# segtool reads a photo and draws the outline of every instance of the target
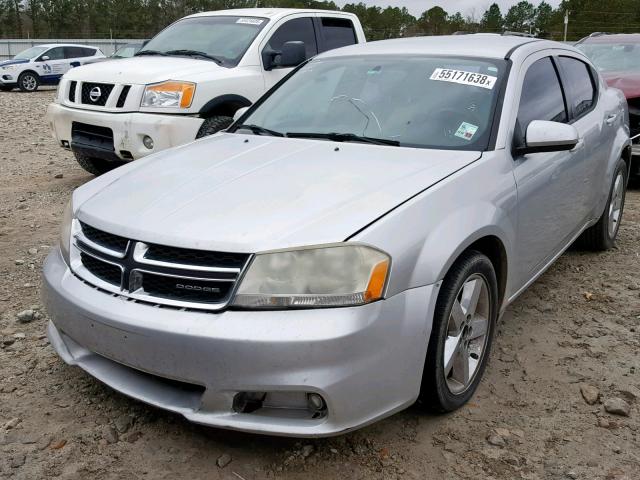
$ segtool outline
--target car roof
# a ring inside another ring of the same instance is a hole
[[[374,41],[363,44],[344,47],[321,54],[323,58],[338,56],[377,54],[386,55],[417,54],[449,55],[458,56],[492,58],[505,58],[515,49],[526,44],[534,44],[540,48],[555,48],[562,47],[566,49],[566,45],[555,42],[533,38],[513,35],[487,34],[466,34],[464,35],[431,36],[404,38],[388,40]]]
[[[601,33],[599,34],[594,34],[579,41],[578,44],[599,44],[622,43],[640,43],[640,34],[615,34]]]
[[[62,43],[51,43],[49,44],[41,44],[33,45],[33,47],[29,47],[29,48],[38,47],[44,47],[48,48],[55,47],[80,47],[93,48],[97,49],[99,48],[91,45],[80,44]]]
[[[337,15],[342,16],[353,16],[355,15],[347,12],[316,9],[305,9],[283,8],[246,8],[244,9],[232,9],[202,12],[187,16],[186,18],[209,16],[252,16],[263,17],[271,19],[277,19],[291,14],[300,13],[320,13],[329,16],[333,16]]]

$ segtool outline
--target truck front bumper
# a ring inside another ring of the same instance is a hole
[[[335,435],[360,427],[409,406],[418,396],[437,292],[435,285],[415,288],[381,301],[360,307],[278,311],[226,311],[219,313],[184,311],[135,302],[98,290],[72,274],[57,248],[50,253],[44,267],[44,302],[52,319],[47,331],[52,345],[66,363],[78,366],[116,390],[147,403],[181,414],[189,420],[206,425],[252,432],[291,436],[314,437]],[[238,411],[236,401],[244,392],[267,392],[264,403],[251,411]],[[326,407],[321,415],[310,415],[304,404],[312,393],[322,396]]]
[[[54,137],[62,147],[74,149],[74,122],[85,131],[92,131],[87,126],[111,130],[106,137],[112,147],[105,148],[104,143],[105,136],[101,134],[99,145],[81,144],[76,149],[91,157],[91,148],[95,149],[95,157],[100,158],[127,161],[141,158],[147,155],[191,142],[195,139],[203,120],[197,117],[174,115],[151,114],[138,112],[128,113],[117,113],[85,110],[67,107],[53,102],[48,108],[46,116]],[[147,136],[153,140],[153,148],[148,148],[142,141]],[[112,134],[112,141],[108,136]]]

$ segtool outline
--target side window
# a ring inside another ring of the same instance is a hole
[[[348,19],[325,17],[321,19],[323,43],[322,48],[323,51],[350,45],[357,43],[357,38],[352,21]]]
[[[64,55],[64,48],[62,47],[56,47],[44,52],[42,56],[46,56],[49,57],[49,60],[60,60],[65,58]]]
[[[314,27],[312,18],[307,17],[293,19],[288,21],[279,27],[273,34],[269,40],[266,48],[270,48],[278,52],[286,42],[293,41],[303,41],[305,45],[307,59],[318,53]]]
[[[519,134],[523,137],[530,122],[534,120],[543,120],[567,123],[568,119],[562,88],[554,65],[548,56],[532,64],[529,68],[524,79],[518,113],[518,124]]]
[[[66,60],[67,59],[82,57],[84,56],[83,52],[85,48],[79,47],[64,47],[64,52]]]
[[[95,55],[96,51],[95,49],[89,48],[85,48],[83,47],[81,52],[83,57],[87,57]]]
[[[596,92],[590,69],[587,64],[577,59],[570,57],[559,57],[559,63],[569,92],[568,103],[572,110],[574,118],[578,118],[590,110],[595,101]]]

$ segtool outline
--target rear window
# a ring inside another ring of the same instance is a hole
[[[561,56],[559,62],[566,82],[569,95],[568,102],[572,108],[574,117],[580,117],[589,111],[593,106],[595,99],[595,89],[590,69],[587,64],[575,58]]]
[[[323,32],[323,51],[350,45],[357,43],[357,37],[351,20],[347,19],[326,17],[321,19],[321,23]]]

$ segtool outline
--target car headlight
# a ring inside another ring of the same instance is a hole
[[[141,104],[142,107],[162,107],[185,108],[189,108],[192,102],[195,90],[196,84],[189,82],[169,81],[152,85],[146,85]]]
[[[234,307],[251,308],[305,308],[351,306],[366,304],[382,298],[390,269],[391,258],[387,254],[374,248],[362,245],[335,244],[323,246],[271,252],[256,255],[242,280],[233,302]]]
[[[60,249],[63,257],[68,266],[70,264],[70,248],[72,232],[73,218],[73,213],[72,200],[69,200],[64,210],[62,223],[60,233]]]
[[[3,66],[2,69],[5,70],[14,70],[18,67],[15,65],[9,65],[7,66]]]

